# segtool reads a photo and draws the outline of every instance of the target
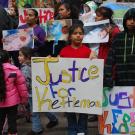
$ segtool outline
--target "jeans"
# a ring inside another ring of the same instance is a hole
[[[68,127],[68,135],[77,135],[79,133],[84,133],[86,135],[87,134],[87,130],[88,116],[87,114],[79,113],[79,117],[77,121],[77,117],[75,113],[67,113]]]
[[[32,131],[37,132],[39,132],[43,130],[43,128],[41,122],[40,116],[40,112],[32,112],[32,97],[30,97],[29,100],[30,109],[32,113]],[[50,120],[48,121],[56,121],[57,119],[54,113],[50,112],[45,112],[45,116]]]

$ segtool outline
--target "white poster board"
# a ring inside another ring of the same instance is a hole
[[[33,111],[36,112],[75,112],[93,114],[102,114],[102,99],[103,79],[103,60],[99,59],[95,60],[84,59],[60,58],[39,58],[41,57],[34,58],[33,56],[32,61],[32,87],[33,107]]]
[[[123,87],[115,87],[110,91],[106,90],[104,91],[103,102],[103,115],[101,116],[99,116],[99,125],[100,134],[105,135],[120,135],[124,134],[129,135],[135,135],[135,87],[131,86]]]

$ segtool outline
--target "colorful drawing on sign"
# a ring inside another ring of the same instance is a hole
[[[45,7],[46,2],[47,3],[53,7],[54,5],[54,1],[52,0],[17,0],[17,4],[19,8],[23,7],[27,4],[29,4],[34,8],[41,8]]]
[[[96,22],[88,23],[84,25],[84,34],[83,43],[101,43],[108,42],[109,38],[108,27],[109,29],[109,20],[103,20],[105,21],[100,21]]]
[[[32,94],[33,100],[33,111],[36,112],[50,112],[48,111],[57,112],[76,112],[94,114],[101,114],[102,112],[102,106],[101,108],[102,100],[103,76],[103,60],[94,60],[90,61],[89,59],[81,59],[59,58],[51,58],[45,57],[47,58],[32,58],[32,84],[33,90]],[[39,70],[36,69],[41,69]]]
[[[115,87],[110,91],[109,91],[106,89],[104,89],[104,93],[103,110],[103,115],[101,116],[99,116],[100,134],[102,134],[107,135],[112,134],[110,135],[115,134],[119,135],[124,134],[129,135],[134,135],[135,133],[135,87],[129,86],[125,87]]]
[[[54,19],[54,9],[52,8],[33,8],[38,11],[39,19],[39,23],[43,25],[45,25],[45,24],[47,20],[51,20]],[[19,9],[19,25],[22,25],[26,23],[27,9]]]
[[[34,48],[33,38],[32,37],[33,33],[33,29],[16,29],[12,30],[4,30],[3,33],[3,49],[8,51],[12,51],[19,50],[21,47],[26,46],[31,47],[29,48]]]

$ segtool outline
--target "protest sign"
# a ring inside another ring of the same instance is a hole
[[[99,116],[99,126],[100,134],[105,135],[119,135],[123,134],[130,135],[134,135],[135,133],[135,87],[129,86],[125,87],[115,87],[111,90],[109,92],[106,88],[103,93],[103,114],[102,116]]]
[[[43,7],[41,8],[45,7],[46,2],[47,3],[51,5],[52,6],[54,6],[54,0],[16,0],[17,4],[19,8],[23,7],[27,4],[29,4],[34,8],[38,8]]]
[[[68,34],[69,28],[72,24],[72,20],[70,19],[65,19],[63,20],[53,20],[47,21],[47,26],[46,24],[47,28],[47,40],[50,40],[48,41],[53,40],[57,41],[62,40],[67,41],[68,39]]]
[[[12,30],[4,30],[3,33],[3,49],[9,51],[13,51],[18,50],[22,47],[26,46],[32,48],[34,48],[34,43],[32,42],[34,42],[32,37],[33,33],[33,29],[14,29]]]
[[[44,25],[48,19],[49,20],[50,20],[54,18],[54,9],[52,8],[32,8],[36,10],[37,10],[39,17],[39,21],[40,25]],[[20,8],[19,11],[19,26],[25,24],[26,23],[26,19],[28,7],[26,10],[26,8],[22,9],[24,8]]]
[[[109,38],[108,27],[109,29],[109,20],[105,20],[101,21],[88,23],[84,25],[84,37],[82,42],[85,43],[103,43],[108,42]]]
[[[77,58],[78,59],[68,58],[47,58],[49,57],[43,58],[33,57],[31,63],[32,61],[32,91],[33,107],[33,111],[36,112],[76,112],[80,113],[97,114],[102,114],[102,98],[103,78],[103,60],[99,59],[93,60]]]

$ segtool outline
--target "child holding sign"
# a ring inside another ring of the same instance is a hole
[[[93,52],[87,47],[83,44],[82,43],[83,38],[84,34],[84,31],[82,22],[79,21],[77,22],[71,26],[70,30],[69,31],[69,40],[71,41],[71,45],[66,46],[66,47],[61,50],[60,55],[61,57],[76,58],[88,58],[92,59],[96,57],[95,53]],[[88,115],[86,114],[81,113],[79,114],[79,118],[77,121],[77,117],[75,113],[67,113],[68,125],[68,135],[78,135],[76,134],[81,133],[83,135],[87,134],[87,123]]]
[[[18,58],[21,65],[21,67],[20,67],[22,72],[24,75],[27,83],[27,87],[29,91],[29,101],[30,109],[32,113],[32,129],[27,135],[39,134],[43,132],[43,130],[40,117],[40,113],[38,112],[32,112],[32,88],[31,84],[32,86],[31,82],[32,84],[31,79],[31,63],[32,49],[27,47],[22,47],[19,52],[19,56]],[[45,116],[47,116],[49,120],[49,123],[47,124],[47,128],[51,128],[57,125],[58,123],[58,121],[54,113],[46,112],[45,111]]]

